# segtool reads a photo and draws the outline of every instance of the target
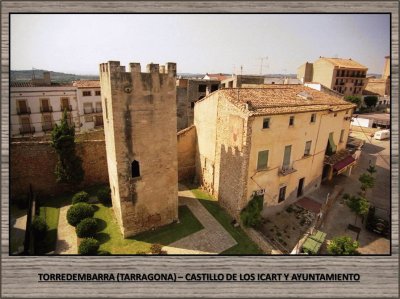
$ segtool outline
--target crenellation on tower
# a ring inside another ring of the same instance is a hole
[[[114,211],[124,237],[128,237],[147,230],[171,223],[178,219],[178,183],[177,160],[176,117],[176,92],[175,85],[176,63],[170,63],[163,67],[169,72],[163,74],[158,64],[150,63],[147,67],[147,73],[142,73],[140,63],[129,63],[129,72],[125,72],[125,68],[117,61],[100,64],[100,79],[102,94],[103,115],[110,186],[112,193],[112,200]]]

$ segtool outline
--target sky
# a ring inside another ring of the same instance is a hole
[[[390,14],[107,14],[12,14],[10,32],[11,70],[42,69],[69,73],[98,75],[98,64],[112,60],[120,61],[122,65],[127,65],[131,62],[140,62],[143,70],[148,63],[156,63],[177,62],[178,73],[222,73],[253,74],[296,73],[297,67],[306,62],[313,62],[321,56],[326,57],[352,58],[369,68],[369,73],[381,74],[384,66],[384,57],[390,54]]]

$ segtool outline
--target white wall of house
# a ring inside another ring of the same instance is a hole
[[[68,109],[72,116],[72,120],[76,126],[79,122],[77,107],[76,88],[71,86],[64,86],[56,87],[50,86],[44,87],[11,87],[10,100],[11,136],[21,135],[22,124],[23,120],[28,118],[31,126],[34,129],[35,135],[43,135],[43,119],[44,115],[50,115],[52,124],[60,122],[62,116],[61,103],[63,98],[68,99]],[[49,111],[42,111],[42,100],[48,100]],[[26,104],[27,111],[21,111],[20,107],[25,105],[19,103],[19,102],[25,102]]]
[[[365,127],[372,128],[373,122],[373,120],[360,117],[360,116],[356,117],[353,117],[351,123],[351,125]]]
[[[101,95],[96,93],[100,93],[100,87],[96,88],[81,88],[77,87],[77,95],[78,109],[80,117],[81,130],[84,131],[92,129],[97,126],[100,122],[96,122],[96,117],[102,118]],[[90,92],[90,95],[84,95],[84,92]]]

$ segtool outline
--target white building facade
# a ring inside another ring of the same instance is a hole
[[[67,119],[69,124],[74,126],[77,131],[84,131],[102,126],[102,111],[101,106],[99,81],[89,81],[84,80],[77,81],[72,84],[38,84],[34,82],[17,82],[11,83],[10,90],[10,123],[11,137],[26,136],[41,136],[50,133],[56,123],[59,124],[65,110],[67,113]]]
[[[101,100],[101,95],[100,84],[99,80],[81,80],[73,83],[76,88],[78,108],[79,119],[81,124],[81,130],[85,131],[99,127],[103,127],[103,122]]]

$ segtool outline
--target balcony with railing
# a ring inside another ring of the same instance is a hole
[[[31,110],[30,107],[17,107],[17,113],[18,115],[31,114]]]
[[[93,107],[84,107],[84,114],[90,114],[94,113],[94,111]]]
[[[53,112],[52,106],[41,106],[40,108],[40,112],[43,113],[49,113]]]
[[[72,111],[72,105],[61,105],[61,109],[62,113],[64,110],[68,111]]]
[[[19,128],[20,134],[31,134],[35,133],[35,127],[31,125],[24,125]]]
[[[282,165],[282,166],[279,170],[279,174],[280,176],[284,176],[288,175],[297,171],[295,168],[294,170],[293,163],[292,163],[288,165]]]

